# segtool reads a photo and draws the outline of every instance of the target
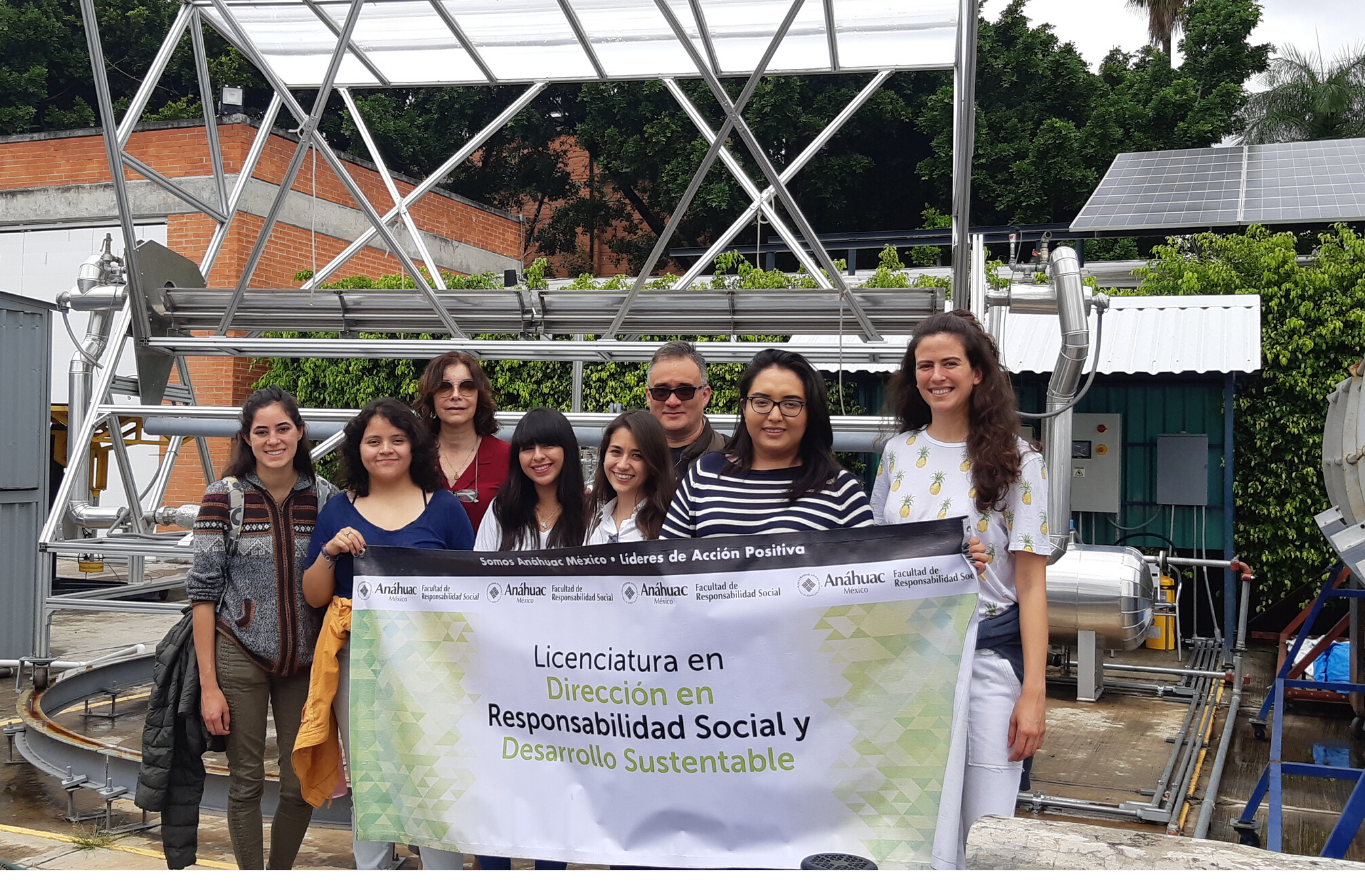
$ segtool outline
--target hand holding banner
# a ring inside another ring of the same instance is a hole
[[[357,561],[351,653],[352,772],[358,836],[483,854],[598,863],[696,867],[794,867],[811,852],[840,852],[869,857],[885,868],[928,866],[951,739],[955,697],[976,604],[976,576],[963,555],[960,520],[858,530],[665,541],[531,552],[452,552],[372,547]]]

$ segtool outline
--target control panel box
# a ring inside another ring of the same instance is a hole
[[[1122,419],[1121,414],[1093,413],[1075,413],[1073,419],[1071,466],[1071,507],[1072,511],[1118,513],[1121,507]]]
[[[1208,506],[1209,502],[1209,459],[1208,434],[1163,434],[1157,436],[1157,504],[1164,505]]]

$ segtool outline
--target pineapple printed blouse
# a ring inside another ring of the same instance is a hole
[[[988,565],[979,585],[979,609],[983,619],[997,615],[1017,603],[1014,563],[1009,551],[1025,551],[1047,556],[1051,551],[1048,534],[1046,470],[1043,456],[1020,438],[1021,472],[1019,480],[1009,487],[1003,510],[983,512],[978,509],[965,443],[940,443],[922,429],[897,435],[885,446],[872,493],[873,516],[879,525],[962,517],[970,524],[969,535],[978,535],[987,548]]]

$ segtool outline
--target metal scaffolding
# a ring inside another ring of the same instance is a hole
[[[207,481],[213,474],[201,422],[220,422],[236,408],[197,406],[186,357],[195,355],[429,358],[457,345],[484,360],[644,361],[657,346],[630,340],[648,334],[732,337],[698,346],[710,361],[743,361],[766,345],[733,338],[753,334],[836,333],[848,322],[861,341],[800,348],[813,361],[889,362],[899,359],[903,346],[886,343],[884,334],[908,334],[922,318],[944,309],[945,292],[932,289],[856,289],[835,265],[787,185],[897,70],[954,71],[954,265],[958,303],[984,306],[984,275],[969,263],[967,242],[978,0],[542,0],[184,0],[126,114],[116,125],[94,0],[80,0],[123,242],[137,243],[125,166],[216,223],[208,247],[197,264],[148,242],[106,259],[70,295],[69,304],[100,317],[98,347],[86,354],[68,437],[69,466],[81,465],[99,430],[106,427],[129,507],[111,510],[89,502],[84,472],[68,469],[38,543],[48,561],[60,554],[98,553],[129,557],[127,584],[57,598],[43,587],[34,638],[37,654],[46,654],[50,615],[63,608],[177,612],[181,604],[131,603],[120,599],[162,587],[144,580],[145,557],[186,557],[185,531],[156,532],[158,526],[189,526],[193,514],[161,503],[183,443],[195,439]],[[554,82],[660,80],[710,146],[641,273],[628,291],[447,290],[410,209]],[[519,96],[406,195],[401,196],[351,92],[355,89],[525,84]],[[310,151],[324,159],[370,226],[298,289],[252,289],[249,285],[292,186]],[[127,141],[187,29],[191,38],[214,184],[211,196],[199,198],[128,152]],[[762,77],[781,73],[871,76],[858,94],[799,156],[779,172],[742,114]],[[224,173],[202,27],[211,27],[255,66],[274,93],[235,182]],[[717,158],[752,202],[694,268],[667,290],[646,289],[647,278]],[[688,290],[698,273],[759,215],[822,286],[797,290]],[[296,146],[239,277],[230,288],[205,287],[281,108],[298,123]],[[392,208],[379,212],[318,128],[332,92],[339,93],[383,180]],[[347,262],[376,239],[395,257],[417,290],[317,290]],[[131,416],[168,423],[168,444],[154,477],[142,487],[133,476],[119,426]],[[838,417],[834,428],[845,444],[869,442],[880,430],[876,417]],[[677,83],[700,78],[725,117],[714,128]],[[732,135],[745,144],[767,184],[754,183],[730,149]],[[354,334],[434,332],[447,333],[448,340],[359,340]],[[119,377],[114,370],[130,340],[139,364],[137,378]],[[343,338],[264,338],[262,331],[338,332]],[[582,435],[598,428],[610,417],[577,413],[570,417]],[[305,411],[310,423],[343,422],[349,411]],[[136,395],[141,406],[113,405],[114,393]],[[721,79],[746,79],[734,100]],[[325,454],[340,442],[335,432],[314,453]],[[511,334],[510,340],[471,340],[482,333]],[[302,89],[314,94],[309,109],[294,95]],[[397,238],[400,229],[413,240],[412,254]]]

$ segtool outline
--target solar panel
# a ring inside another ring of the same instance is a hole
[[[1103,231],[1213,227],[1262,223],[1324,222],[1365,219],[1365,139],[1338,140],[1119,154],[1085,207],[1070,226],[1072,230]]]

